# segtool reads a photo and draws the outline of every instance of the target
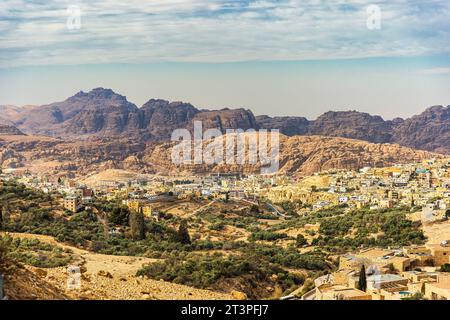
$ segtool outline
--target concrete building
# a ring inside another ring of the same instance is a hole
[[[440,274],[436,282],[426,283],[425,284],[425,296],[427,299],[434,300],[450,300],[450,275],[444,275]]]
[[[372,296],[370,294],[360,290],[340,285],[325,285],[316,288],[315,296],[315,300],[372,300]]]
[[[64,202],[63,204],[64,208],[72,212],[72,213],[76,213],[78,211],[79,207],[79,201],[78,197],[74,196],[69,196],[65,198],[64,197]]]

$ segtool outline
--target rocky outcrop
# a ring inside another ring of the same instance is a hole
[[[383,167],[401,163],[409,163],[442,156],[425,151],[419,151],[393,144],[375,144],[357,140],[333,137],[313,136],[297,136],[293,137],[281,136],[280,141],[279,163],[280,167],[279,173],[285,173],[300,176],[310,175],[316,172],[338,169],[357,170],[366,166],[375,167]],[[151,164],[158,172],[166,174],[204,174],[224,172],[261,173],[261,164],[250,165],[247,157],[243,165],[214,164],[188,165],[174,165],[171,160],[171,149],[175,144],[171,142],[166,142],[147,149],[142,161]]]
[[[5,168],[24,166],[31,170],[44,171],[50,174],[54,172],[75,172],[81,175],[108,169],[124,169],[139,173],[156,173],[166,175],[195,174],[199,175],[222,172],[261,173],[261,164],[249,164],[247,151],[244,164],[225,164],[175,165],[172,160],[172,148],[179,143],[168,141],[146,143],[123,137],[124,138],[98,139],[68,142],[61,140],[19,142],[10,141],[1,142],[0,165]],[[297,136],[291,137],[280,135],[279,172],[295,175],[310,175],[316,172],[337,169],[356,170],[366,166],[381,167],[402,163],[418,162],[424,159],[437,158],[444,156],[424,151],[416,150],[395,144],[375,144],[358,140],[335,137],[313,136]],[[209,146],[212,140],[204,141],[204,151]],[[253,134],[247,133],[247,138]],[[226,134],[224,141],[229,138]]]
[[[13,126],[8,125],[4,125],[0,124],[0,135],[24,135],[24,133],[20,131],[20,130]]]
[[[394,132],[392,141],[399,144],[413,148],[421,149],[450,154],[450,106],[445,107],[441,106],[436,106],[428,109],[421,114],[406,120],[394,128]]]
[[[383,143],[390,142],[392,138],[392,125],[379,116],[373,116],[369,114],[355,111],[339,112],[333,112],[331,111],[324,114],[311,123],[309,134],[312,135],[319,135],[337,137],[341,137],[362,140],[377,143]]]
[[[257,129],[258,127],[256,120],[253,114],[250,110],[240,109],[230,109],[226,108],[221,110],[213,111],[205,111],[199,112],[193,120],[194,121],[202,121],[203,130],[207,129],[216,128],[220,129],[224,134],[227,129],[240,129],[244,130],[253,129]]]
[[[142,125],[149,137],[157,140],[170,139],[173,130],[187,127],[200,111],[190,104],[179,102],[171,102],[164,100],[159,100],[151,99],[141,107]]]
[[[318,135],[336,137],[341,137],[353,139],[357,139],[377,143],[389,143],[392,139],[392,130],[395,122],[390,121],[385,121],[379,116],[373,116],[369,114],[355,111],[336,112],[331,111],[319,116],[315,121],[310,121],[302,117],[275,117],[261,116],[257,117],[258,124],[261,128],[272,129],[279,129],[281,133],[289,136],[300,135]]]
[[[274,129],[278,130],[283,134],[288,136],[301,135],[308,135],[309,131],[310,121],[303,117],[270,117],[266,115],[256,117],[257,125],[262,129],[272,130]]]

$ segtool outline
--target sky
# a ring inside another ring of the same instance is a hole
[[[78,1],[2,0],[0,4],[0,104],[37,105],[63,100],[81,90],[88,91],[96,87],[107,87],[125,96],[139,107],[151,98],[190,102],[199,108],[246,107],[258,114],[305,116],[312,119],[329,110],[357,110],[381,115],[386,119],[411,116],[433,105],[450,105],[450,2],[446,0],[381,0],[377,1],[365,0],[178,0]]]

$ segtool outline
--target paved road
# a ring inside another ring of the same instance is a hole
[[[266,206],[273,211],[276,215],[280,217],[287,218],[287,216],[279,211],[276,207],[271,204],[267,202],[266,201]]]

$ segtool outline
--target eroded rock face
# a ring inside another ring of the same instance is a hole
[[[156,140],[170,139],[172,132],[177,129],[186,127],[194,118],[199,112],[195,107],[188,103],[176,102],[171,103],[168,101],[151,99],[141,108],[142,120],[142,126],[149,135],[152,138]]]
[[[3,125],[13,126],[16,121],[20,118],[20,113],[26,109],[27,108],[22,108],[10,105],[0,105],[0,124]]]
[[[419,149],[430,150],[447,154],[450,154],[450,106],[445,107],[441,106],[436,106],[428,109],[420,115],[416,115],[400,124],[394,129],[393,141],[399,144]]]
[[[391,141],[392,137],[392,125],[388,122],[384,121],[380,116],[373,116],[369,114],[354,111],[340,112],[333,112],[329,111],[321,116],[311,124],[309,132],[310,135],[318,135],[348,138],[362,140],[377,143],[386,143]]]
[[[133,104],[127,101],[126,97],[117,94],[109,89],[97,88],[88,93],[80,92],[64,101],[44,106],[34,108],[26,112],[22,112],[21,119],[17,121],[19,127],[28,132],[54,136],[79,136],[96,134],[99,135],[116,135],[125,131],[129,127],[139,127],[139,121],[135,115],[139,109]]]
[[[262,129],[272,130],[275,129],[279,130],[283,134],[288,136],[301,135],[308,135],[310,123],[312,123],[309,120],[303,117],[277,117],[261,116],[257,116],[256,119],[258,126]]]
[[[319,116],[315,121],[310,121],[305,118],[299,117],[276,117],[272,118],[267,116],[261,116],[257,117],[258,125],[268,129],[279,129],[281,133],[289,136],[300,135],[317,135],[335,137],[341,137],[362,140],[377,143],[389,143],[392,139],[392,129],[394,125],[392,121],[385,121],[379,116],[373,116],[369,114],[355,111],[336,112],[331,111]]]
[[[202,121],[203,130],[216,128],[224,132],[228,129],[279,129],[281,133],[290,136],[300,135],[305,136],[316,135],[357,139],[377,143],[393,143],[424,150],[450,154],[450,107],[431,107],[421,114],[405,120],[398,118],[386,122],[382,117],[355,111],[328,112],[311,121],[303,117],[284,117],[254,116],[250,110],[242,109],[200,110],[188,103],[152,99],[139,108],[124,97],[109,89],[97,88],[89,92],[80,92],[64,101],[38,107],[32,106],[26,107],[0,106],[0,124],[4,124],[3,131],[17,133],[38,134],[73,139],[124,137],[144,142],[169,140],[173,131],[177,129],[186,128],[192,132],[194,121]],[[10,126],[17,127],[19,131],[13,130]]]
[[[280,143],[280,173],[286,173],[301,176],[310,175],[317,172],[335,169],[341,169],[356,170],[367,166],[376,167],[389,166],[398,163],[409,163],[440,156],[426,151],[419,151],[393,144],[375,144],[362,141],[342,138],[315,136],[299,136],[291,137],[281,136]],[[261,173],[261,165],[250,165],[247,157],[244,165],[211,164],[175,166],[171,160],[171,149],[175,143],[166,142],[147,149],[142,161],[146,163],[151,163],[158,172],[169,174],[183,173],[206,174],[217,172],[228,172]]]
[[[64,141],[60,140],[20,142],[0,142],[0,166],[6,167],[24,166],[32,170],[42,170],[50,174],[55,172],[62,173],[75,172],[82,175],[95,171],[100,171],[108,169],[123,169],[141,173],[157,173],[167,175],[178,174],[206,174],[224,172],[261,173],[261,168],[259,164],[253,165],[249,163],[247,154],[243,165],[214,164],[186,165],[175,165],[172,160],[172,148],[178,143],[169,141],[155,142],[145,144],[139,141],[128,138],[92,139],[88,141]],[[362,141],[343,138],[316,136],[301,136],[289,137],[280,135],[280,172],[299,176],[310,175],[316,172],[337,169],[356,170],[366,166],[377,167],[389,166],[398,163],[409,163],[443,156],[425,151],[415,150],[394,144],[375,144]],[[205,147],[210,144],[212,140],[204,142]]]
[[[163,100],[150,100],[140,108],[129,102],[125,97],[115,93],[109,89],[97,88],[87,93],[80,92],[64,101],[21,111],[9,119],[1,119],[14,123],[21,129],[28,133],[54,136],[66,138],[79,138],[124,136],[156,141],[170,139],[172,132],[176,129],[187,128],[192,130],[194,121],[202,121],[204,129],[217,128],[222,130],[240,128],[245,130],[251,128],[257,128],[256,121],[251,111],[242,109],[231,110],[225,109],[217,111],[199,110],[190,104],[181,102],[171,102]]]

